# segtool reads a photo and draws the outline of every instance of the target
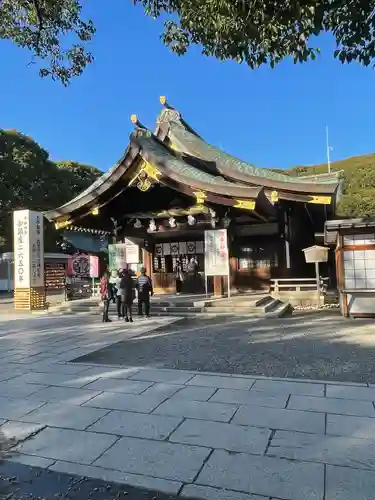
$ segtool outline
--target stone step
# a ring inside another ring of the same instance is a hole
[[[213,317],[227,315],[254,316],[279,317],[291,313],[293,309],[286,303],[274,298],[267,294],[250,294],[247,296],[235,296],[230,299],[202,300],[183,300],[170,301],[162,299],[151,299],[151,311],[154,316],[169,316],[188,317],[200,315]],[[102,310],[99,297],[88,299],[84,299],[73,301],[68,301],[61,304],[50,307],[46,313],[71,315],[78,314],[96,315],[101,314]],[[110,304],[110,315],[116,314],[115,304]],[[133,314],[137,314],[137,304],[135,300],[132,308]]]

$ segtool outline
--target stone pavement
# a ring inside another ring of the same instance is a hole
[[[270,378],[143,367],[108,366],[70,362],[78,357],[131,337],[136,337],[163,326],[174,319],[151,320],[128,325],[122,323],[100,324],[89,318],[45,318],[0,322],[0,430],[6,440],[16,440],[10,460],[55,471],[131,485],[181,496],[211,500],[375,500],[375,385]]]

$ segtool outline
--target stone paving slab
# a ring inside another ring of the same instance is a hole
[[[188,386],[189,385],[203,386],[227,389],[233,389],[248,390],[252,387],[255,382],[255,379],[243,378],[227,377],[223,377],[215,375],[196,375],[187,382]]]
[[[185,482],[192,482],[202,467],[204,462],[211,452],[211,450],[201,447],[139,439],[129,438],[122,438],[98,459],[92,464],[94,465],[126,472]]]
[[[44,403],[40,401],[31,401],[23,399],[13,399],[7,398],[0,396],[0,417],[4,419],[16,420],[24,416],[33,410],[42,406]]]
[[[182,418],[175,417],[154,415],[135,413],[124,411],[112,411],[99,420],[87,430],[102,433],[106,433],[125,436],[156,440],[165,440],[176,428],[182,422]]]
[[[185,400],[172,397],[159,406],[153,413],[157,414],[175,416],[208,420],[219,422],[229,422],[237,409],[237,406],[227,404]]]
[[[174,399],[188,400],[195,401],[208,401],[216,391],[218,389],[209,387],[182,386],[182,388],[175,394]]]
[[[277,394],[268,394],[263,391],[247,391],[227,389],[219,389],[210,399],[210,401],[243,405],[261,406],[266,407],[285,408],[289,395],[285,393]]]
[[[50,386],[41,388],[38,386],[40,389],[32,394],[32,400],[38,400],[48,402],[57,402],[65,404],[78,406],[90,400],[101,393],[98,391],[88,390],[75,388],[65,387]]]
[[[328,465],[326,475],[326,496],[325,500],[373,500],[375,497],[375,472],[355,469],[351,469],[346,467],[337,467]]]
[[[183,484],[180,482],[134,474],[124,473],[119,471],[104,469],[99,467],[82,465],[70,463],[68,462],[58,461],[49,467],[49,469],[54,471],[76,475],[83,477],[95,478],[115,483],[126,484],[142,488],[157,490],[169,494],[177,494]]]
[[[324,383],[316,384],[305,382],[306,383],[293,382],[270,380],[256,380],[256,381],[252,388],[254,390],[261,391],[265,391],[273,394],[277,394],[282,393],[303,395],[310,396],[317,396],[324,397]]]
[[[13,421],[9,421],[0,427],[0,431],[6,439],[13,439],[17,441],[25,440],[45,428],[45,424],[27,423]]]
[[[221,488],[290,500],[324,500],[324,465],[311,463],[290,461],[282,459],[244,454],[235,454],[222,450],[215,450],[205,465],[195,483]]]
[[[147,389],[152,386],[153,382],[135,381],[106,378],[104,379],[99,379],[92,382],[85,386],[86,389],[90,389],[98,391],[102,391],[135,394],[139,394],[143,392]]]
[[[197,420],[188,420],[184,421],[170,437],[168,441],[179,443],[201,446],[205,446],[210,448],[223,449],[235,452],[244,452],[262,455],[266,450],[271,432],[267,429],[262,429],[254,427],[247,427],[230,424]]]
[[[207,500],[266,500],[265,496],[251,495],[247,494],[238,492],[214,488],[205,486],[194,485],[190,484],[191,485],[184,486],[181,493],[181,497],[186,498],[198,499]]]
[[[87,406],[106,409],[128,411],[143,413],[150,413],[162,403],[166,399],[164,396],[158,397],[160,396],[149,397],[142,394],[141,395],[125,394],[104,392],[89,400],[83,406]]]
[[[80,388],[87,384],[85,380],[80,378],[78,374],[49,373],[30,372],[20,376],[15,379],[13,379],[12,383],[17,383],[34,384],[48,386],[58,386],[65,387]]]
[[[40,389],[40,385],[27,384],[20,382],[13,382],[13,379],[11,379],[0,383],[0,396],[5,397],[22,398],[27,397],[39,391]]]
[[[110,410],[107,410],[78,406],[73,409],[68,405],[56,403],[49,403],[33,411],[32,411],[19,420],[30,422],[42,423],[51,427],[59,427],[76,430],[84,430],[88,427],[107,414]]]
[[[151,382],[152,385],[142,393],[143,396],[160,398],[161,401],[168,398],[172,396],[180,391],[180,389],[186,388],[186,386],[182,385],[163,383],[164,382],[156,383]]]
[[[11,456],[6,460],[20,464],[25,465],[32,467],[35,467],[47,469],[47,468],[55,463],[55,459],[48,459],[30,455],[26,455],[17,453]]]
[[[178,384],[176,385],[184,384],[190,380],[194,375],[193,373],[175,370],[140,370],[140,371],[130,377],[130,378],[134,380],[138,380],[154,382],[166,382],[170,384]]]
[[[138,372],[138,369],[130,368],[117,368],[101,366],[83,365],[85,369],[83,372],[79,373],[79,377],[84,380],[87,384],[96,380],[101,379],[108,379],[106,378],[124,380],[128,378]],[[59,366],[80,366],[76,364],[64,365]]]
[[[333,398],[350,399],[354,400],[371,401],[371,402],[375,401],[375,388],[348,387],[343,386],[339,385],[327,385],[327,397]]]
[[[99,457],[102,453],[113,445],[118,440],[115,436],[79,431],[50,428],[46,428],[34,437],[18,446],[18,452],[26,454],[40,456],[40,457],[73,462],[84,464],[90,464]]]
[[[327,427],[326,434],[331,435],[373,439],[375,436],[375,419],[364,417],[357,417],[342,415],[327,414]]]
[[[327,413],[339,414],[356,416],[375,417],[375,410],[371,401],[360,401],[331,398],[324,398],[292,395],[288,404],[288,409],[295,409]]]
[[[352,437],[330,436],[326,436],[296,432],[282,431],[277,431],[272,439],[267,452],[268,455],[282,457],[294,460],[318,462],[327,464],[351,467],[361,469],[375,470],[375,436],[371,439],[360,439]]]
[[[232,423],[235,424],[262,427],[275,430],[275,429],[298,431],[302,432],[324,434],[325,432],[325,414],[305,411],[294,410],[275,408],[269,408],[253,406],[241,406],[234,416]]]

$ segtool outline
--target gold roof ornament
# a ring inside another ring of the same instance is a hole
[[[317,204],[329,205],[332,201],[332,197],[330,196],[312,196],[308,203]]]
[[[203,205],[207,197],[207,195],[202,191],[195,191],[197,192],[193,192],[194,196],[196,197],[196,201],[197,205]]]
[[[270,194],[270,201],[274,203],[278,202],[279,198],[278,196],[278,192],[276,191],[272,191]]]
[[[160,95],[159,100],[162,105],[166,105],[167,101],[165,96],[161,96]]]
[[[246,200],[236,199],[235,202],[234,207],[237,208],[248,210],[254,210],[255,208],[255,201],[253,200]]]
[[[138,124],[138,119],[136,114],[132,114],[130,118],[132,123],[136,125]]]

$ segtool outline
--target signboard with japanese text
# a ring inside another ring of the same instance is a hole
[[[93,278],[98,278],[99,276],[99,260],[98,256],[96,256],[90,255],[89,259],[90,271],[90,277]]]
[[[138,264],[140,260],[140,253],[139,246],[127,239],[125,239],[125,243],[126,247],[125,252],[126,260],[127,264]]]
[[[43,216],[41,213],[30,211],[29,214],[29,238],[31,252],[30,263],[31,274],[30,277],[30,287],[40,287],[44,286],[44,250],[43,227]]]
[[[227,237],[227,229],[221,229],[217,230],[205,230],[205,276],[228,276],[229,272],[229,257]]]
[[[108,245],[109,259],[109,270],[116,270],[123,269],[127,268],[129,264],[138,264],[140,259],[139,258],[139,246],[126,239],[125,243],[121,243],[113,244]]]
[[[77,252],[70,257],[68,263],[68,273],[67,271],[68,276],[83,278],[90,277],[90,263],[88,254],[82,253]]]
[[[43,216],[41,213],[28,210],[20,210],[13,213],[14,249],[14,288],[19,288],[40,287],[44,286],[44,250],[43,227]]]
[[[108,245],[109,259],[109,270],[117,270],[126,268],[126,243],[120,243],[118,244],[112,244]]]

